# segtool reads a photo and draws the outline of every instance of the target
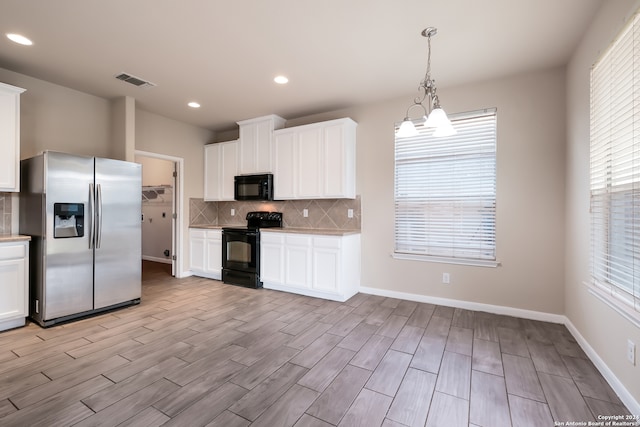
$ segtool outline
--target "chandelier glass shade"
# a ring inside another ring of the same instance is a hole
[[[436,92],[435,80],[431,79],[431,37],[437,34],[437,29],[433,27],[429,27],[422,31],[422,36],[426,37],[428,41],[428,46],[427,69],[424,79],[420,82],[418,89],[419,94],[414,100],[413,104],[409,106],[404,119],[397,132],[397,137],[408,137],[417,135],[418,133],[413,120],[410,117],[409,111],[415,107],[419,107],[424,113],[421,125],[425,128],[434,128],[433,136],[441,137],[454,135],[456,132],[451,122],[448,118],[444,110],[441,108],[438,96]]]

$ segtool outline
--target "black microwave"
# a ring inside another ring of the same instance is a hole
[[[260,174],[258,175],[242,175],[234,177],[234,200],[263,200],[268,201],[273,200],[273,174]]]

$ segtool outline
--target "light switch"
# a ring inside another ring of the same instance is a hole
[[[306,209],[303,209],[303,217],[306,217],[304,218],[308,217],[308,209],[304,208]]]
[[[348,210],[347,214],[348,218],[353,218],[354,215],[353,210],[354,209],[348,209]]]

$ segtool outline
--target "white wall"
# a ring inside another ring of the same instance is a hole
[[[111,129],[110,112],[111,106],[108,100],[0,68],[0,81],[27,89],[21,96],[21,159],[31,157],[45,150],[50,150],[68,152],[73,154],[103,157],[110,157],[110,147]]]
[[[391,257],[394,245],[394,122],[401,120],[413,97],[409,96],[379,104],[288,121],[287,126],[350,115],[357,123],[357,158],[358,192],[362,198],[362,285],[368,287],[417,295],[504,306],[556,314],[564,313],[564,175],[565,103],[564,67],[454,88],[438,88],[440,99],[446,111],[450,113],[497,107],[498,138],[497,185],[497,258],[503,265],[497,268],[475,267],[395,259]],[[443,271],[451,274],[451,285],[440,284]]]
[[[136,113],[136,150],[138,150],[180,158],[184,160],[184,168],[183,172],[184,180],[182,184],[183,192],[177,196],[183,207],[183,214],[178,223],[182,236],[182,241],[178,251],[180,258],[177,267],[177,274],[181,275],[189,270],[189,246],[188,241],[189,209],[189,198],[203,198],[204,145],[212,141],[214,136],[213,132],[170,119],[138,109]]]
[[[589,262],[590,233],[589,200],[589,76],[591,66],[612,41],[640,4],[639,0],[618,0],[605,2],[590,27],[586,32],[567,69],[567,156],[566,175],[567,187],[566,210],[566,268],[565,311],[568,318],[597,354],[634,397],[636,401],[640,401],[640,367],[632,365],[626,361],[625,353],[627,339],[631,339],[640,347],[640,330],[589,293],[585,284],[590,281]]]

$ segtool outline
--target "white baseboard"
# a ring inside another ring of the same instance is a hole
[[[173,263],[171,259],[155,257],[146,255],[142,255],[142,260],[157,262],[162,263],[169,264]]]
[[[191,270],[188,270],[180,272],[176,275],[176,278],[185,278],[193,276],[193,272]]]
[[[640,404],[615,375],[584,338],[573,324],[568,318],[565,318],[565,325],[574,337],[585,353],[594,364],[598,370],[613,389],[621,400],[632,414],[640,415]]]
[[[511,316],[554,323],[565,323],[566,317],[562,315],[495,305],[443,298],[407,293],[367,287],[360,287],[359,291],[363,293],[388,297],[433,304],[459,308],[476,311],[482,311],[491,313]]]
[[[565,325],[580,346],[621,400],[632,414],[640,414],[640,404],[588,343],[566,316],[555,314],[495,305],[443,298],[365,287],[360,287],[359,291],[363,293],[420,302],[459,308],[470,310],[486,312],[554,323],[560,323]]]

